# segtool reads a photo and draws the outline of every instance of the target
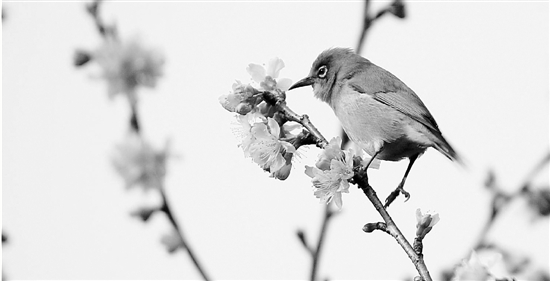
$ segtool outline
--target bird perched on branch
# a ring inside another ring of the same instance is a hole
[[[431,146],[453,161],[460,161],[456,152],[444,138],[435,120],[422,101],[413,91],[394,75],[357,54],[350,49],[342,48],[332,48],[321,53],[314,62],[308,76],[292,85],[288,90],[311,85],[315,96],[330,105],[346,133],[355,143],[372,156],[371,162],[366,165],[365,170],[375,158],[388,161],[398,161],[408,157],[409,164],[399,185],[386,199],[385,207],[389,206],[401,192],[408,199],[411,195],[403,189],[408,175],[416,159]]]

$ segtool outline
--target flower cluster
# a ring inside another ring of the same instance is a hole
[[[152,88],[156,85],[157,80],[162,74],[162,67],[164,64],[164,57],[156,51],[144,48],[138,41],[134,41],[122,42],[115,38],[107,37],[104,41],[103,45],[101,46],[91,54],[91,59],[95,60],[99,65],[103,72],[101,76],[108,82],[108,93],[111,98],[118,94],[124,94],[128,95],[131,101],[135,103],[136,95],[136,88],[140,86]]]
[[[349,193],[349,184],[348,180],[354,176],[353,167],[353,158],[355,155],[353,150],[349,150],[341,151],[341,145],[342,141],[340,137],[334,137],[321,153],[315,167],[307,166],[305,173],[312,178],[312,182],[314,187],[314,194],[320,201],[329,204],[333,199],[339,210],[342,206],[342,193]]]
[[[282,180],[288,178],[292,165],[292,157],[297,152],[291,141],[297,137],[291,133],[293,126],[286,123],[284,119],[276,115],[276,108],[265,101],[263,96],[264,92],[273,92],[284,97],[284,92],[291,86],[291,79],[278,78],[280,70],[284,67],[283,61],[274,57],[265,67],[257,64],[249,64],[247,71],[251,76],[251,84],[244,84],[237,80],[233,85],[230,94],[220,96],[219,102],[227,111],[238,113],[236,117],[238,125],[237,133],[242,137],[239,145],[243,150],[245,156],[250,158],[273,177]]]
[[[154,150],[152,146],[144,141],[138,134],[131,132],[122,143],[116,146],[112,158],[112,162],[115,168],[124,180],[127,188],[131,188],[137,186],[141,187],[145,190],[160,188],[166,172],[166,160],[169,154],[168,145],[161,151]]]

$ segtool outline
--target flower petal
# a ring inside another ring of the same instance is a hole
[[[292,84],[292,80],[288,78],[282,78],[277,80],[277,88],[283,91],[287,91],[290,87]]]
[[[334,201],[338,209],[338,210],[342,210],[341,209],[343,205],[342,198],[342,194],[340,192],[336,192],[333,196],[333,198],[332,198]]]
[[[253,81],[259,83],[264,81],[266,76],[265,68],[263,66],[256,64],[249,64],[246,70],[251,76]]]
[[[313,168],[315,167],[307,166],[306,164],[305,169],[305,174],[312,178],[316,177],[315,176],[313,172]]]
[[[272,136],[274,136],[277,140],[279,137],[280,133],[280,129],[279,125],[276,120],[272,118],[268,118],[268,122],[269,130]]]
[[[285,65],[283,61],[281,59],[277,58],[273,58],[268,62],[267,67],[267,71],[266,75],[270,76],[273,78],[277,78],[279,74],[279,72]]]
[[[280,141],[280,143],[286,152],[291,153],[295,153],[296,151],[295,147],[291,144],[288,142],[284,141]]]

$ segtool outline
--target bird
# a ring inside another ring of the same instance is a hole
[[[350,139],[372,157],[365,167],[365,171],[374,159],[389,161],[399,161],[408,157],[409,163],[402,179],[398,186],[386,199],[384,207],[388,208],[401,192],[408,201],[410,195],[404,188],[405,183],[411,169],[416,160],[430,147],[434,148],[452,161],[463,162],[457,153],[443,136],[434,118],[417,94],[393,74],[359,55],[349,48],[330,48],[320,53],[313,63],[309,75],[293,84],[288,90],[306,86],[312,86],[315,97],[330,105],[340,122],[343,129]]]

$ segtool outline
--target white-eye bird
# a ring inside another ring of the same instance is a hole
[[[332,48],[321,53],[314,62],[308,76],[292,85],[289,90],[305,86],[312,85],[315,96],[330,105],[349,138],[364,150],[375,159],[390,161],[398,161],[405,158],[409,158],[409,164],[399,185],[386,200],[385,208],[402,192],[407,199],[411,196],[403,188],[408,175],[416,159],[431,146],[453,161],[459,160],[457,153],[444,138],[435,120],[424,104],[416,94],[397,77],[347,48]]]

